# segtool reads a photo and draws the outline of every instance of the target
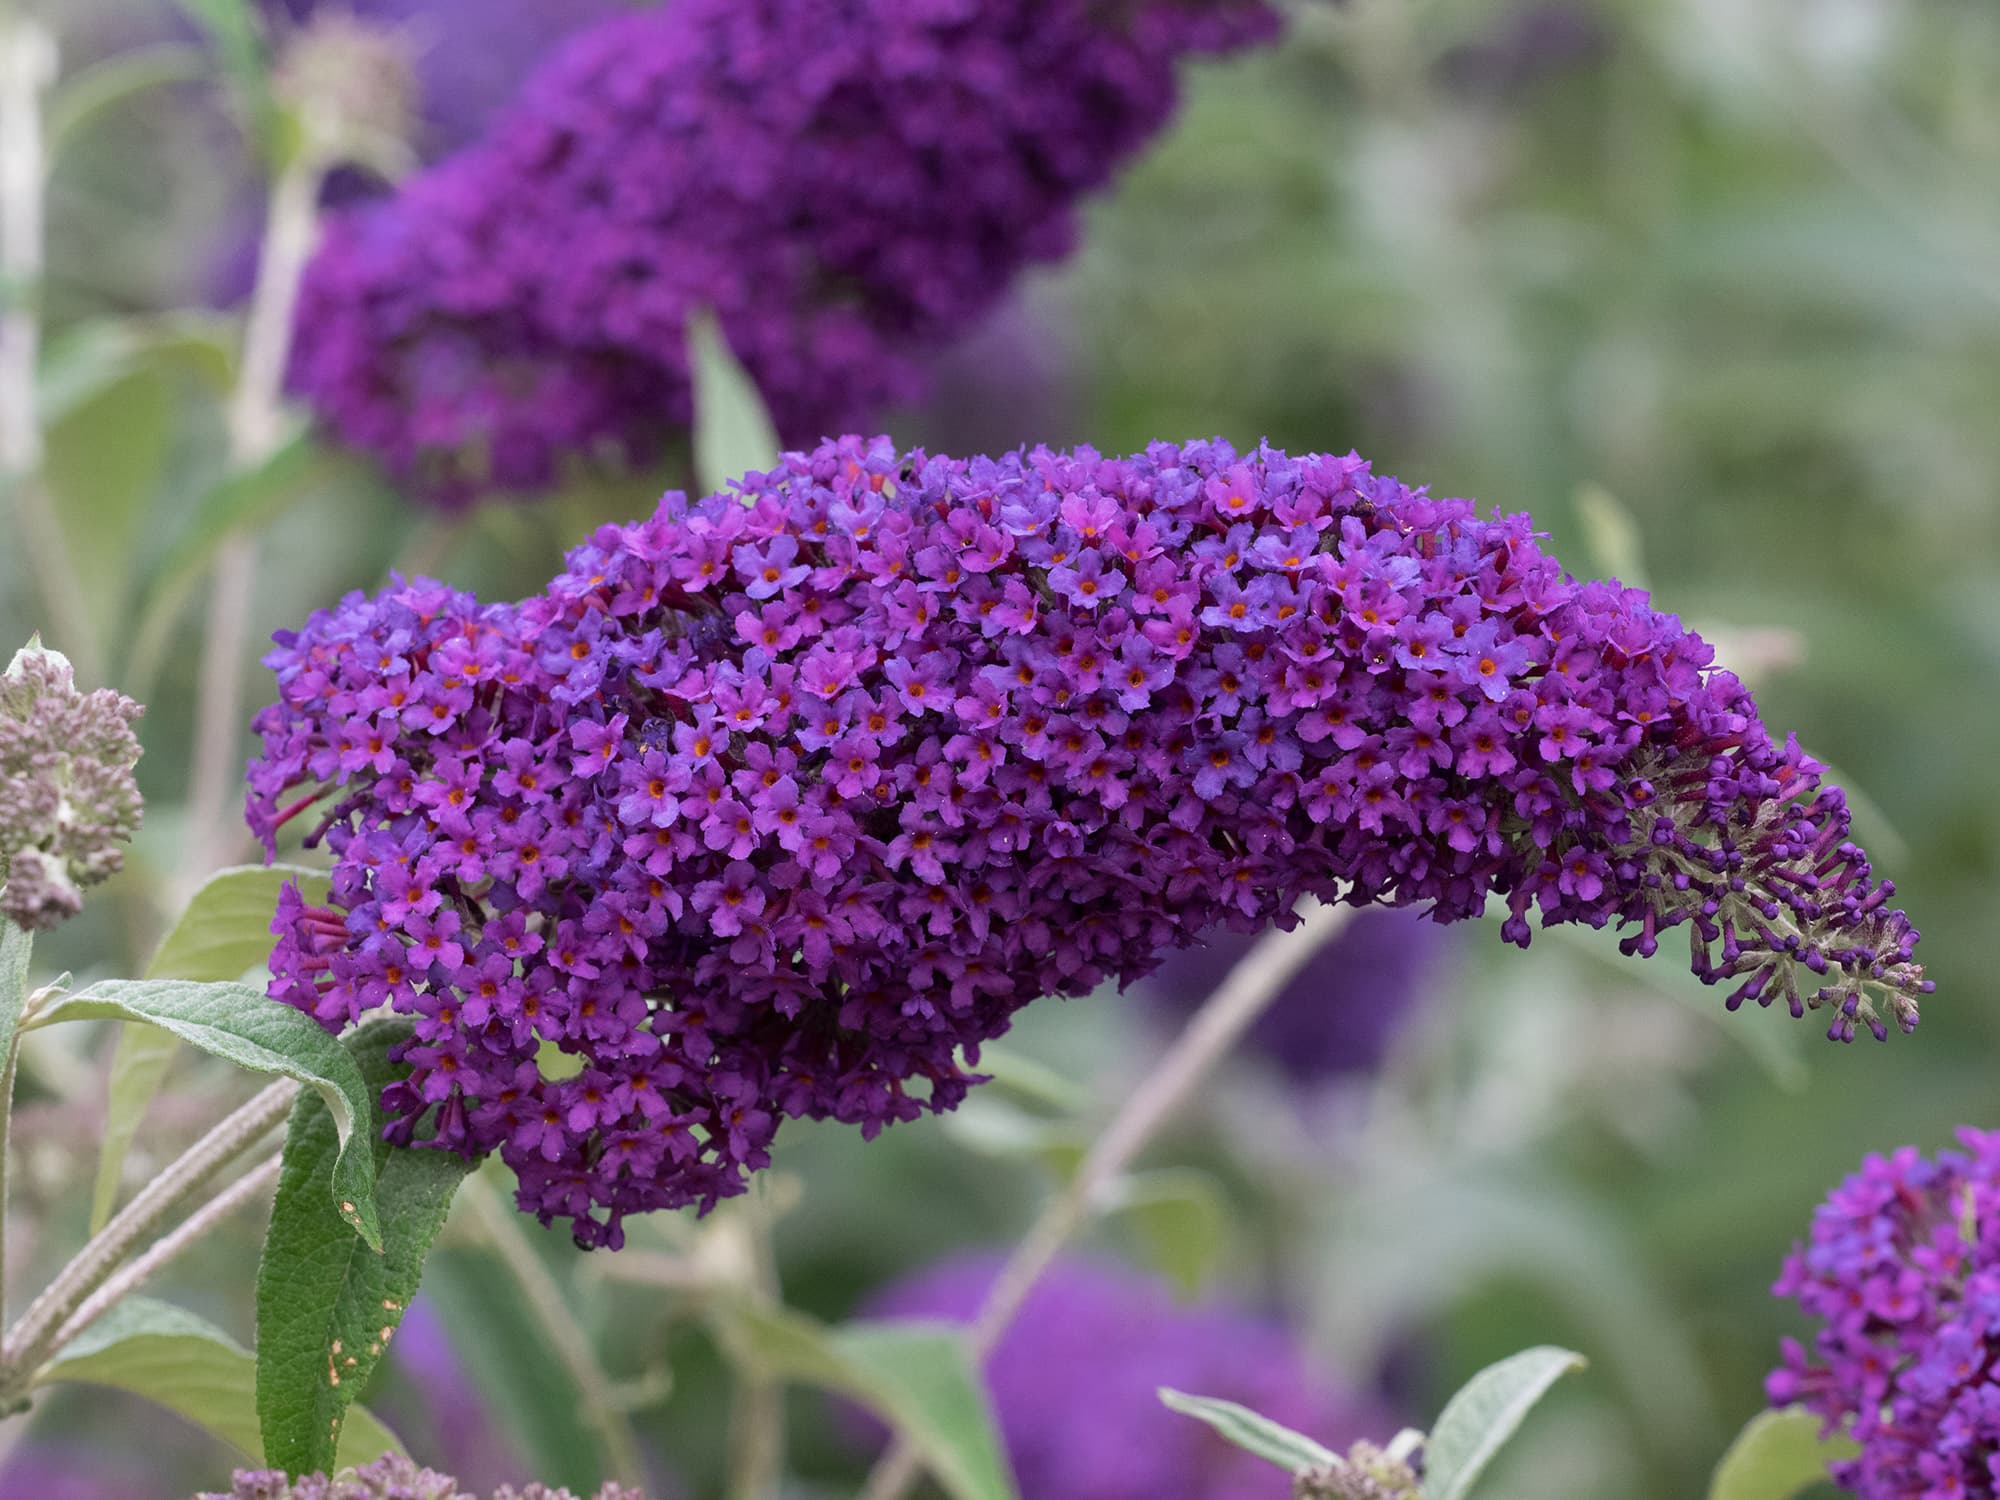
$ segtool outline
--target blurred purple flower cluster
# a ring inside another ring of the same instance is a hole
[[[1795,1340],[1785,1340],[1782,1365],[1766,1381],[1774,1404],[1800,1403],[1859,1442],[1860,1456],[1830,1465],[1834,1480],[1864,1500],[1952,1497],[1985,1500],[2000,1494],[2000,1265],[2000,1132],[1960,1131],[1961,1146],[1928,1159],[1912,1147],[1868,1158],[1816,1211],[1809,1241],[1789,1255],[1774,1291],[1824,1323],[1809,1355]]]
[[[1256,1022],[1247,1041],[1299,1085],[1376,1069],[1402,1026],[1410,1021],[1444,960],[1447,934],[1412,910],[1384,909],[1357,912],[1347,927],[1314,956]],[[1166,1015],[1185,1017],[1201,1005],[1255,942],[1251,935],[1222,931],[1172,955],[1139,987],[1144,997]]]
[[[337,433],[438,504],[462,504],[490,491],[538,491],[575,460],[643,461],[691,419],[684,327],[697,308],[712,308],[787,437],[806,441],[915,392],[920,359],[988,313],[1024,265],[1066,255],[1076,236],[1076,205],[1165,123],[1175,103],[1174,63],[1185,54],[1223,51],[1272,34],[1277,16],[1259,0],[1143,0],[1110,8],[1084,0],[682,0],[598,23],[563,46],[481,143],[412,180],[394,199],[360,207],[332,223],[303,290],[293,382]]]
[[[1916,934],[1847,838],[1848,809],[1794,743],[1773,744],[1742,685],[1640,591],[1573,581],[1539,549],[1526,516],[1481,520],[1467,501],[1431,499],[1348,458],[1163,443],[1123,460],[1082,449],[955,461],[845,437],[697,502],[672,492],[648,522],[601,529],[541,596],[507,607],[419,581],[319,613],[269,655],[281,700],[261,713],[250,817],[263,838],[312,807],[336,856],[330,906],[280,905],[271,994],[337,1029],[381,1005],[416,1017],[411,1076],[384,1100],[404,1141],[429,1119],[440,1147],[504,1154],[532,1212],[574,1219],[581,1242],[619,1244],[623,1215],[737,1193],[787,1114],[879,1127],[960,1102],[979,1051],[1030,1000],[1138,977],[1205,931],[1284,924],[1303,898],[1427,905],[1440,921],[1474,917],[1503,895],[1506,939],[1526,945],[1531,921],[1634,924],[1626,949],[1651,955],[1663,930],[1688,925],[1696,973],[1744,998],[1833,1007],[1832,1035],[1917,1020]],[[580,1075],[552,1080],[536,1064],[544,1043],[583,1057]]]
[[[1337,1450],[1390,1425],[1372,1401],[1340,1388],[1315,1369],[1280,1325],[1226,1304],[1179,1306],[1159,1284],[1110,1266],[1075,1259],[1059,1262],[1037,1284],[984,1368],[997,1422],[1022,1495],[1039,1500],[1283,1500],[1290,1482],[1270,1464],[1226,1443],[1208,1427],[1164,1408],[1156,1392],[1162,1386],[1238,1402]],[[970,1322],[991,1283],[998,1263],[982,1255],[949,1260],[894,1285],[867,1308],[870,1316]]]

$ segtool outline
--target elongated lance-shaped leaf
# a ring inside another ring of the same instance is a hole
[[[130,1021],[121,1026],[110,1067],[102,1142],[91,1204],[90,1231],[93,1235],[107,1223],[115,1207],[127,1157],[147,1109],[157,1093],[182,1045],[174,1034],[151,1025]]]
[[[329,1186],[345,1153],[336,1123],[318,1095],[303,1095],[293,1113],[257,1284],[257,1409],[267,1461],[293,1475],[331,1468],[345,1415],[374,1372],[417,1288],[425,1256],[446,1218],[453,1194],[474,1163],[443,1150],[389,1146],[381,1137],[383,1118],[371,1107],[368,1135],[384,1232],[379,1255],[361,1243],[330,1201]],[[388,1060],[389,1049],[411,1034],[407,1021],[366,1026],[345,1043],[372,1099],[404,1071]]]
[[[1188,1394],[1162,1386],[1158,1391],[1159,1398],[1169,1409],[1201,1420],[1234,1445],[1293,1474],[1310,1469],[1343,1468],[1346,1460],[1315,1440],[1286,1427],[1245,1406],[1230,1401]]]
[[[710,1310],[724,1347],[736,1363],[767,1378],[805,1383],[859,1400],[908,1439],[945,1492],[956,1500],[1015,1500],[1016,1490],[998,1440],[985,1390],[959,1328],[922,1322],[860,1322],[829,1328],[793,1310],[767,1307],[738,1299],[721,1301]]]
[[[1425,1500],[1464,1500],[1488,1464],[1558,1378],[1587,1364],[1582,1354],[1549,1346],[1538,1346],[1504,1359],[1475,1374],[1450,1400],[1434,1425],[1424,1451]]]
[[[275,942],[271,927],[282,888],[295,882],[310,901],[323,898],[331,882],[327,872],[303,866],[282,864],[239,866],[219,870],[203,882],[161,943],[145,972],[148,979],[214,982],[237,981],[266,963]]]
[[[47,123],[48,152],[51,159],[59,155],[66,144],[98,118],[158,87],[194,81],[204,76],[209,63],[200,48],[171,41],[118,53],[82,68],[58,86],[50,100]]]
[[[36,1026],[86,1019],[147,1022],[247,1070],[291,1078],[307,1086],[328,1107],[339,1144],[327,1189],[334,1212],[377,1251],[383,1242],[375,1202],[375,1165],[370,1152],[353,1140],[356,1125],[370,1120],[373,1106],[367,1086],[349,1051],[303,1013],[270,1001],[260,989],[238,984],[205,984],[185,980],[104,981],[67,997],[35,1021]]]
[[[1842,1435],[1822,1438],[1820,1418],[1800,1407],[1761,1412],[1744,1426],[1713,1473],[1707,1500],[1790,1500],[1814,1486],[1828,1483],[1828,1463],[1853,1456],[1859,1451],[1854,1441]]]
[[[252,1355],[219,1329],[177,1307],[145,1297],[132,1297],[117,1305],[65,1347],[36,1377],[37,1387],[76,1382],[109,1387],[135,1394],[173,1411],[230,1445],[254,1466],[266,1461],[255,1411],[255,1367]],[[346,1422],[336,1460],[339,1465],[358,1465],[403,1448],[396,1438],[374,1415],[356,1406]]]
[[[693,442],[697,480],[709,492],[721,491],[730,479],[752,472],[766,472],[775,466],[781,453],[775,429],[753,380],[732,353],[713,313],[702,309],[688,323],[689,359],[695,408]]]
[[[216,872],[195,894],[159,946],[145,977],[210,982],[235,981],[265,962],[272,945],[271,922],[282,886],[295,881],[311,896],[323,894],[329,882],[326,873],[301,866],[239,866]],[[129,1023],[122,1027],[111,1065],[103,1143],[93,1191],[91,1225],[93,1233],[109,1220],[131,1143],[179,1048],[176,1037],[153,1026]]]

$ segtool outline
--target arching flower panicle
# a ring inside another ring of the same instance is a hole
[[[576,1219],[583,1239],[615,1243],[623,1213],[716,1201],[762,1164],[780,1116],[834,1117],[869,1130],[960,1102],[986,1042],[1027,1002],[1139,977],[1207,929],[1282,925],[1303,899],[1417,906],[1446,922],[1504,905],[1503,936],[1526,945],[1534,922],[1622,923],[1637,954],[1684,927],[1698,975],[1743,1000],[1829,1010],[1834,1037],[1915,1024],[1923,980],[1911,927],[1850,838],[1847,807],[1793,742],[1773,742],[1742,685],[1640,591],[1570,579],[1540,548],[1525,516],[1490,518],[1376,475],[1358,458],[1166,443],[1120,460],[1086,449],[955,460],[844,437],[699,501],[671,493],[648,521],[598,531],[540,597],[496,607],[421,581],[318,615],[273,654],[281,701],[263,713],[251,818],[263,833],[313,806],[337,859],[330,905],[281,912],[273,994],[337,1027],[382,1004],[417,1018],[412,1077],[388,1101],[406,1133],[433,1116],[440,1145],[505,1153],[537,1213]],[[578,1078],[548,1079],[534,1065],[544,1042],[586,1059]]]

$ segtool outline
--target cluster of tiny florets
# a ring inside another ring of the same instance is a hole
[[[80,912],[82,889],[101,882],[123,867],[122,845],[137,831],[144,811],[132,771],[142,751],[130,726],[143,712],[136,703],[109,689],[79,692],[68,660],[31,642],[0,677],[0,917],[30,930],[52,927]]]
[[[1170,117],[1179,56],[1223,50],[1271,33],[1277,18],[1260,0],[1135,0],[679,0],[583,30],[537,73],[483,142],[411,180],[396,197],[333,221],[302,290],[293,381],[345,442],[375,454],[427,499],[454,506],[494,491],[541,492],[577,463],[642,461],[686,428],[692,412],[684,330],[693,311],[712,308],[787,438],[806,441],[916,392],[921,358],[978,322],[1024,266],[1069,252],[1078,204]]]
[[[1824,1323],[1809,1353],[1795,1340],[1785,1340],[1782,1365],[1766,1381],[1773,1404],[1800,1403],[1859,1443],[1859,1456],[1829,1465],[1834,1481],[1865,1500],[1906,1500],[1911,1497],[1989,1500],[2000,1494],[2000,1218],[2000,1132],[1960,1131],[1961,1150],[1941,1151],[1933,1161],[1909,1146],[1887,1157],[1872,1155],[1816,1210],[1809,1240],[1790,1255],[1773,1290]]]
[[[1847,836],[1848,810],[1794,743],[1773,744],[1742,685],[1639,591],[1571,580],[1538,548],[1527,517],[1490,518],[1372,474],[1362,459],[1161,443],[1130,459],[1045,451],[959,461],[847,437],[697,502],[673,492],[647,522],[599,530],[543,595],[505,607],[418,582],[321,612],[270,656],[281,700],[263,712],[250,815],[265,838],[305,811],[336,855],[330,906],[281,908],[272,993],[336,1029],[383,1004],[416,1018],[411,1075],[386,1101],[405,1139],[428,1119],[441,1146],[503,1153],[541,1217],[573,1217],[585,1241],[616,1243],[624,1213],[717,1200],[763,1163],[780,1116],[832,1117],[870,1130],[960,1102],[986,1042],[1028,1001],[1139,977],[1208,928],[1283,925],[1304,898],[1423,906],[1442,921],[1479,916],[1497,892],[1507,939],[1526,945],[1531,921],[1631,924],[1627,950],[1650,954],[1667,928],[1688,927],[1696,972],[1742,999],[1832,1007],[1834,1036],[1916,1020],[1915,934]],[[582,1061],[574,1078],[537,1065],[546,1044]]]
[[[1328,1380],[1280,1323],[1224,1301],[1181,1304],[1163,1285],[1127,1270],[1082,1259],[1063,1259],[1041,1277],[983,1367],[995,1421],[1021,1495],[1036,1500],[1281,1500],[1290,1490],[1288,1479],[1265,1460],[1231,1446],[1207,1426],[1166,1408],[1157,1394],[1162,1386],[1241,1403],[1281,1424],[1337,1447],[1389,1424],[1376,1402]],[[864,1309],[872,1317],[972,1322],[998,1271],[997,1258],[974,1254],[948,1259],[889,1286]]]
[[[336,1475],[308,1474],[293,1480],[280,1470],[240,1471],[233,1476],[232,1488],[226,1492],[203,1492],[195,1500],[477,1500],[450,1476],[424,1468],[399,1455],[392,1454]],[[493,1492],[491,1500],[577,1500],[570,1490],[532,1483],[524,1487],[504,1486]],[[644,1500],[643,1492],[609,1483],[595,1493],[594,1500]]]

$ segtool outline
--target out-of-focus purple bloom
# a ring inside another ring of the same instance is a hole
[[[1239,1402],[1338,1451],[1391,1425],[1372,1401],[1343,1389],[1311,1366],[1284,1328],[1225,1303],[1182,1307],[1159,1284],[1130,1272],[1076,1258],[1053,1265],[1033,1290],[984,1368],[993,1408],[1022,1495],[1037,1500],[1282,1500],[1290,1491],[1289,1480],[1269,1464],[1226,1443],[1208,1427],[1164,1408],[1156,1393],[1161,1386]],[[991,1284],[998,1262],[986,1255],[951,1259],[891,1287],[867,1308],[869,1316],[970,1322]]]
[[[788,438],[807,441],[917,392],[922,361],[993,308],[1023,266],[1064,256],[1075,238],[1077,204],[1166,122],[1175,104],[1175,61],[1187,54],[1225,50],[1273,32],[1277,16],[1259,0],[1141,0],[1112,7],[1085,0],[678,0],[657,10],[608,19],[576,37],[540,70],[482,143],[409,182],[397,197],[334,221],[303,289],[293,383],[345,442],[378,455],[399,477],[443,505],[498,491],[537,492],[578,462],[643,460],[686,427],[692,410],[683,334],[692,312],[711,307]]]
[[[1503,98],[1521,93],[1543,79],[1596,64],[1612,52],[1613,33],[1596,9],[1582,0],[1532,0],[1509,11],[1492,24],[1481,39],[1452,49],[1439,60],[1438,70],[1446,85],[1457,91]]]
[[[500,1429],[431,1303],[421,1296],[410,1307],[399,1326],[390,1359],[392,1374],[402,1380],[410,1398],[397,1402],[397,1428],[409,1447],[458,1476],[460,1483],[475,1490],[491,1489],[527,1469],[509,1435]]]
[[[1363,910],[1302,969],[1251,1029],[1249,1043],[1300,1085],[1375,1069],[1400,1029],[1412,1017],[1445,958],[1449,935],[1411,910]],[[1224,930],[1171,955],[1137,988],[1162,1011],[1177,1016],[1191,1014],[1214,990],[1256,941],[1253,936]]]
[[[1801,1403],[1860,1444],[1860,1457],[1830,1464],[1833,1480],[1865,1500],[1988,1499],[2000,1492],[2000,1132],[1959,1131],[1962,1150],[1945,1150],[1931,1160],[1908,1146],[1887,1157],[1872,1155],[1815,1212],[1810,1238],[1789,1256],[1774,1291],[1824,1323],[1809,1354],[1796,1340],[1784,1340],[1783,1363],[1766,1381],[1774,1405]]]
[[[0,1497],[24,1500],[146,1500],[150,1493],[149,1477],[111,1459],[100,1442],[66,1444],[28,1439],[0,1462]]]
[[[1080,440],[1088,429],[1068,336],[1058,316],[1044,312],[1026,299],[1016,299],[998,310],[970,335],[951,344],[927,369],[927,393],[911,414],[911,426],[925,447],[944,452],[999,452],[1043,442],[1053,447]]]
[[[1425,907],[1442,922],[1474,917],[1500,896],[1503,939],[1527,945],[1532,921],[1629,925],[1624,951],[1651,956],[1663,932],[1686,927],[1695,973],[1743,1000],[1831,1010],[1830,1037],[1915,1025],[1923,980],[1914,930],[1849,838],[1849,809],[1795,742],[1773,743],[1743,685],[1641,591],[1570,579],[1539,547],[1527,516],[1490,518],[1371,473],[1364,460],[1197,442],[1109,460],[1088,449],[953,460],[846,437],[699,501],[671,492],[648,522],[600,529],[543,595],[507,607],[418,581],[317,614],[270,655],[281,700],[259,715],[250,815],[271,848],[279,825],[314,806],[336,858],[329,904],[280,903],[271,993],[337,1029],[381,1005],[415,1017],[410,1077],[383,1100],[404,1142],[429,1118],[441,1148],[503,1154],[541,1218],[571,1217],[584,1243],[619,1244],[625,1213],[718,1201],[762,1165],[782,1116],[833,1117],[866,1130],[956,1106],[975,1079],[979,1048],[1034,999],[1142,977],[1201,933],[1288,924],[1303,898]],[[578,1077],[550,1080],[536,1066],[544,1042],[583,1058]]]

